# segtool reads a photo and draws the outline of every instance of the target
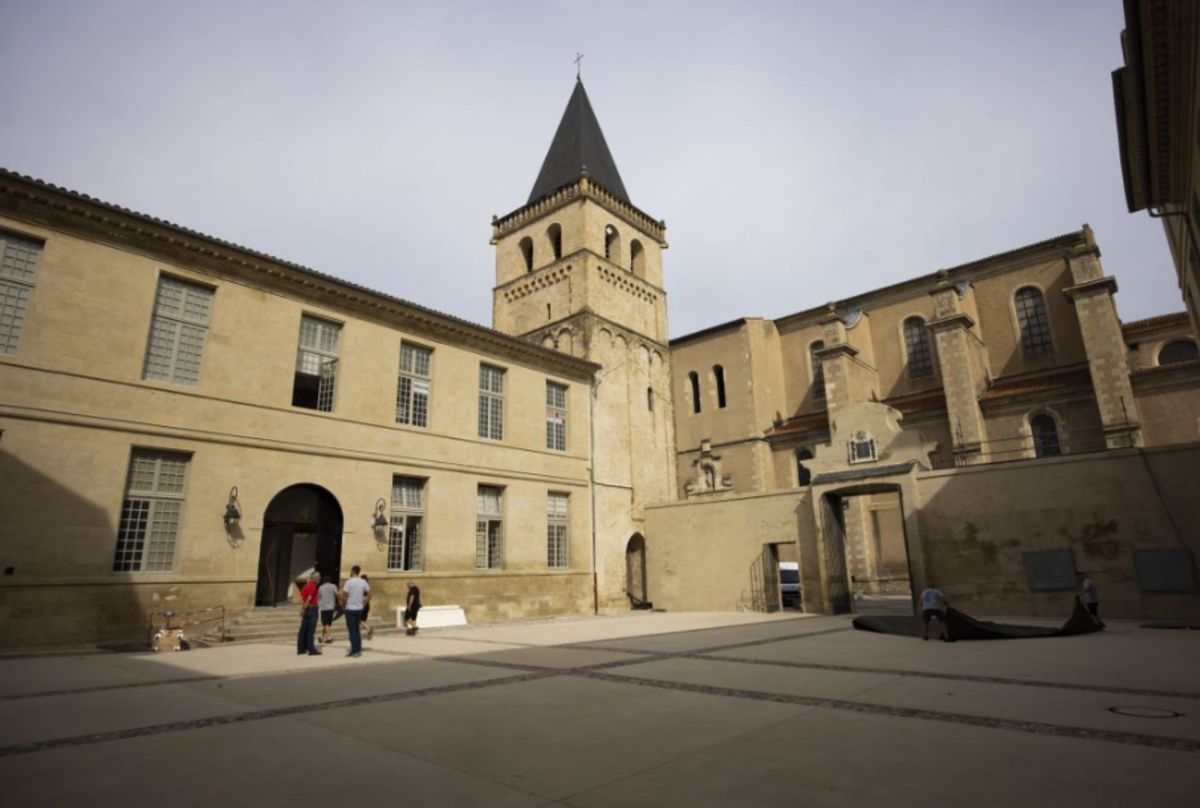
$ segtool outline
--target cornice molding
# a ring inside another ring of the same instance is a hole
[[[501,238],[578,200],[589,199],[654,239],[665,250],[668,246],[665,237],[666,224],[664,220],[656,220],[636,207],[621,200],[584,174],[573,183],[566,185],[535,201],[519,208],[501,217],[493,217],[493,245]]]

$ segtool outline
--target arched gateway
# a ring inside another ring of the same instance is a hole
[[[255,605],[271,606],[287,602],[291,585],[298,575],[315,566],[324,579],[337,581],[339,574],[343,517],[341,508],[335,497],[325,489],[311,484],[300,484],[283,489],[271,501],[264,514]]]

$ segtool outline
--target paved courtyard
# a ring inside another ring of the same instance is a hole
[[[288,645],[250,644],[180,653],[63,655],[0,659],[0,776],[8,805],[127,805],[136,798],[174,805],[570,806],[1014,806],[1191,806],[1200,801],[1200,632],[1144,629],[1117,621],[1106,633],[1068,638],[944,644],[854,631],[844,617],[646,614],[435,631],[375,639],[361,659],[345,659],[343,645],[326,646],[323,657],[298,657]]]

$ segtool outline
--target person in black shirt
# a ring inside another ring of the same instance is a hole
[[[417,624],[417,619],[418,613],[421,607],[420,594],[420,588],[412,581],[407,582],[408,591],[406,603],[405,616],[407,628],[406,635],[411,636],[416,635],[418,631]]]

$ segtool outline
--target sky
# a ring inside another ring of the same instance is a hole
[[[578,52],[585,86],[633,203],[668,226],[664,270],[672,337],[745,316],[774,318],[1091,226],[1107,273],[1119,279],[1118,312],[1125,322],[1184,309],[1161,225],[1146,214],[1126,212],[1109,74],[1121,64],[1122,0],[857,0],[853,2],[508,0],[504,2],[410,2],[0,0],[0,166],[488,326],[495,266],[490,221],[524,205],[573,87]]]

